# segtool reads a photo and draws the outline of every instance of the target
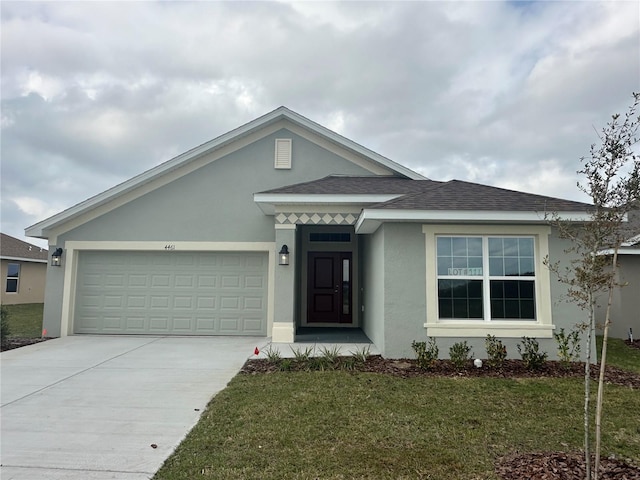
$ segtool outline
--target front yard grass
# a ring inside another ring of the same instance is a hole
[[[325,372],[287,372],[257,375],[238,375],[212,400],[200,421],[155,476],[156,480],[208,478],[223,479],[416,479],[444,480],[495,479],[494,462],[500,456],[516,452],[580,450],[582,443],[582,422],[583,384],[579,378],[547,379],[447,378],[428,377],[407,379],[381,374],[329,371]],[[603,432],[604,456],[612,455],[640,465],[640,393],[636,390],[610,385],[606,390]]]
[[[40,303],[34,304],[4,305],[3,307],[8,311],[8,322],[10,330],[9,338],[39,338],[42,336],[43,316],[43,310],[44,304]]]
[[[621,339],[613,338],[609,338],[607,344],[607,357],[606,364],[638,373],[640,373],[640,349],[630,347]],[[603,336],[596,336],[598,356],[598,360],[600,360]]]

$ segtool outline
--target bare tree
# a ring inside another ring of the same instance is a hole
[[[592,479],[590,430],[591,405],[590,378],[592,346],[596,328],[596,300],[599,295],[607,295],[607,304],[603,329],[603,345],[600,354],[600,366],[595,421],[596,432],[595,463],[593,471],[593,480],[597,480],[600,462],[602,406],[608,335],[613,292],[617,286],[618,252],[621,245],[631,235],[626,226],[627,214],[639,197],[640,191],[640,159],[636,148],[640,117],[637,112],[640,101],[640,94],[633,93],[633,102],[625,116],[614,114],[599,136],[599,142],[591,145],[590,156],[581,158],[581,167],[578,173],[584,176],[584,183],[578,182],[578,188],[591,198],[593,206],[589,213],[589,220],[581,224],[563,220],[557,215],[551,215],[551,223],[558,228],[561,237],[570,240],[571,246],[565,251],[573,257],[568,266],[561,270],[559,263],[547,263],[550,269],[558,275],[559,280],[568,285],[568,297],[587,312],[587,320],[579,325],[586,333],[584,391],[584,443],[587,480]]]

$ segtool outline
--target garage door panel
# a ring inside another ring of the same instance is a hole
[[[171,334],[182,335],[266,335],[267,279],[268,257],[266,253],[241,252],[101,252],[80,252],[78,266],[74,328],[75,333]]]

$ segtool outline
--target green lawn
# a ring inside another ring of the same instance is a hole
[[[20,305],[4,305],[8,313],[8,320],[10,331],[9,338],[13,337],[30,338],[38,338],[42,336],[43,312],[44,304],[24,304]]]
[[[227,479],[416,479],[495,479],[494,462],[497,457],[514,452],[580,449],[582,444],[582,416],[583,386],[580,379],[543,379],[399,378],[386,375],[329,371],[325,372],[287,372],[259,375],[238,375],[210,404],[200,421],[153,479],[183,479],[204,478]],[[604,455],[615,454],[640,464],[639,391],[608,385],[605,400],[605,418],[603,430]]]
[[[624,343],[622,339],[609,338],[608,340],[606,365],[611,365],[638,373],[640,373],[640,349],[631,348]],[[600,361],[600,355],[602,344],[602,337],[598,335],[597,340],[598,358]]]

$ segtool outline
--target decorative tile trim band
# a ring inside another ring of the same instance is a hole
[[[357,219],[358,218],[351,213],[344,214],[340,213],[327,213],[323,214],[313,213],[280,213],[275,216],[276,224],[296,224],[335,225],[354,225]]]

